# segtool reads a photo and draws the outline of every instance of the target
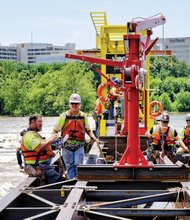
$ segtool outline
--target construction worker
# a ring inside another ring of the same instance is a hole
[[[69,104],[70,108],[69,110],[61,114],[55,126],[54,127],[54,133],[59,133],[57,132],[61,131],[62,141],[63,139],[64,146],[62,149],[62,154],[66,169],[68,178],[71,179],[77,176],[77,165],[82,164],[83,164],[84,155],[85,149],[85,133],[87,133],[91,139],[91,140],[98,141],[91,131],[87,116],[84,112],[80,111],[81,101],[81,96],[75,93],[70,96],[69,100]]]
[[[93,115],[92,115],[95,122],[95,133],[96,137],[99,137],[100,121],[102,113],[102,102],[100,97],[98,98],[97,98],[94,104],[94,108]]]
[[[175,141],[178,141],[180,144],[184,149],[186,148],[183,142],[178,138],[178,134],[176,130],[171,126],[169,125],[170,117],[168,113],[163,113],[161,116],[161,123],[159,124],[154,125],[151,129],[146,132],[147,137],[152,139],[152,142],[150,147],[148,148],[147,153],[147,157],[149,161],[153,161],[153,163],[158,163],[155,161],[159,161],[160,156],[164,157],[164,155],[168,156],[172,161],[174,157],[174,147]]]
[[[54,157],[54,153],[51,148],[51,143],[57,139],[59,135],[55,134],[54,134],[47,140],[38,133],[38,132],[42,130],[42,125],[43,123],[41,115],[35,114],[29,117],[29,126],[27,130],[28,131],[21,132],[21,136],[23,135],[21,144],[21,149],[24,157],[25,163],[25,170],[29,175],[33,175],[39,177],[45,176],[45,183],[54,183],[58,181],[63,180],[59,173],[56,172],[51,164],[52,158]]]
[[[187,114],[185,118],[186,122],[186,126],[185,126],[181,129],[179,133],[179,137],[184,144],[185,146],[185,148],[182,146],[181,145],[177,151],[177,153],[181,154],[182,153],[188,153],[190,149],[190,114]]]
[[[120,88],[121,84],[120,80],[119,80],[114,76],[110,79],[118,86],[116,87],[117,86],[112,86],[108,94],[109,110],[109,118],[110,120],[114,119],[114,105],[115,101],[121,99],[123,96],[123,94],[121,94],[121,90]]]

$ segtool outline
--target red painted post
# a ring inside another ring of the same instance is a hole
[[[140,34],[129,34],[124,36],[124,40],[128,40],[126,56],[124,61],[115,61],[97,58],[76,55],[66,54],[65,57],[70,58],[81,60],[92,63],[94,62],[111,66],[117,66],[123,69],[122,78],[122,83],[124,94],[124,128],[122,134],[128,133],[127,146],[125,151],[120,160],[119,163],[114,165],[116,167],[130,166],[137,167],[142,166],[147,167],[148,163],[145,158],[140,148],[139,120],[139,90],[136,86],[135,80],[137,75],[139,74],[139,68],[142,67],[142,63],[140,59]],[[127,72],[127,77],[125,76]],[[100,71],[98,71],[101,75]]]
[[[142,153],[140,149],[140,145],[139,122],[139,89],[136,88],[135,83],[135,77],[137,76],[139,68],[141,67],[141,62],[139,58],[139,53],[140,35],[138,34],[128,35],[124,36],[124,40],[128,40],[128,53],[126,53],[125,68],[130,68],[130,80],[126,81],[124,81],[124,83],[127,88],[127,94],[125,98],[127,97],[126,103],[124,107],[127,108],[128,115],[126,120],[127,120],[128,129],[127,147],[118,164],[118,166],[128,165],[132,166],[136,166],[138,167],[142,162],[142,165],[148,165],[148,164]],[[124,125],[126,122],[125,120]]]

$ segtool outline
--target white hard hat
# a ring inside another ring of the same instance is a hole
[[[168,113],[164,113],[161,115],[161,119],[159,120],[169,122],[170,121],[170,117]]]
[[[79,103],[80,104],[81,103],[81,99],[80,95],[79,95],[75,93],[71,95],[69,99],[69,103],[71,104],[72,103]]]
[[[185,119],[187,120],[185,121],[189,121],[190,119],[190,114],[187,114]]]

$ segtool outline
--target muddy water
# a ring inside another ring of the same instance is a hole
[[[12,189],[20,183],[26,176],[22,173],[20,172],[19,167],[17,163],[16,156],[16,151],[19,146],[20,136],[19,134],[22,130],[27,128],[28,121],[28,117],[0,117],[0,156],[1,154],[0,163],[0,198],[1,198],[5,195]],[[50,133],[57,119],[56,117],[52,117],[50,118],[48,117],[43,119],[43,130],[41,134],[47,137]]]

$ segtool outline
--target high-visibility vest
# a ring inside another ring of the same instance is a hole
[[[43,150],[43,151],[38,153],[38,152],[34,151],[36,150],[29,149],[24,145],[24,141],[22,139],[21,147],[21,151],[22,151],[25,162],[25,164],[32,164],[34,165],[36,163],[37,157],[38,156],[38,163],[40,163],[47,160],[51,157],[52,157],[54,153],[52,152],[54,151],[48,152],[51,148],[48,148],[48,151],[47,150]],[[33,132],[38,135],[41,139],[43,139],[37,132],[33,131],[30,131],[26,132],[24,136],[23,137],[24,140],[25,136],[28,132],[32,132]],[[39,156],[37,155],[39,154]]]
[[[168,127],[168,129],[164,132],[163,133],[160,125],[155,125],[153,128],[152,138],[153,138],[152,144],[157,146],[159,150],[160,149],[161,151],[161,144],[163,140],[164,142],[164,149],[167,150],[171,149],[172,145],[173,146],[175,138],[174,135],[174,129],[172,127]]]
[[[183,142],[184,142],[186,146],[190,146],[190,127],[189,129],[186,125],[186,127],[184,127],[184,137]]]
[[[61,131],[62,137],[66,137],[64,136],[68,135],[68,140],[85,141],[85,131],[86,133],[85,124],[85,115],[82,111],[80,114],[82,115],[76,116],[72,116],[68,111],[64,114],[66,114],[65,123],[62,129],[62,133]]]

